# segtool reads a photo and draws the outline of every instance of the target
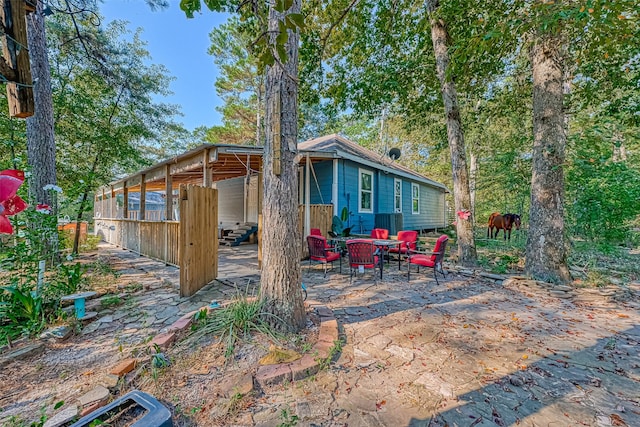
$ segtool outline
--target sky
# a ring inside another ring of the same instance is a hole
[[[209,126],[221,124],[221,114],[214,109],[222,103],[216,94],[214,86],[218,71],[213,62],[213,57],[207,53],[209,46],[209,34],[212,29],[227,20],[225,15],[212,12],[204,7],[203,12],[188,20],[179,7],[179,0],[169,0],[169,8],[162,10],[152,11],[143,0],[105,0],[101,7],[101,12],[105,19],[104,24],[116,20],[124,20],[129,22],[128,28],[133,32],[138,28],[144,29],[141,38],[148,43],[147,48],[152,58],[152,63],[164,65],[175,79],[170,82],[169,89],[173,92],[172,96],[159,98],[158,101],[179,105],[184,116],[175,118],[190,130],[202,125]]]

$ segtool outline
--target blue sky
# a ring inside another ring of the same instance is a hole
[[[211,56],[207,54],[209,43],[208,34],[212,29],[226,20],[226,15],[211,12],[205,7],[202,14],[197,14],[194,19],[187,19],[179,7],[179,0],[169,0],[170,5],[168,9],[152,11],[143,0],[105,0],[100,9],[105,19],[105,24],[116,19],[129,21],[129,29],[133,32],[137,28],[143,28],[142,39],[148,43],[147,48],[152,57],[152,62],[166,66],[175,80],[170,83],[170,90],[175,94],[159,100],[180,105],[184,117],[177,118],[189,131],[200,125],[212,126],[221,123],[221,116],[214,108],[222,104],[215,92],[214,83],[218,73]]]

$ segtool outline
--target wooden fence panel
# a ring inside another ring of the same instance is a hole
[[[217,189],[208,188],[192,185],[180,185],[180,238],[179,242],[180,260],[180,293],[181,297],[191,296],[204,286],[216,278],[218,270],[218,241],[217,237],[218,199]]]
[[[310,205],[310,228],[316,228],[320,229],[323,236],[328,237],[327,232],[331,229],[333,214],[333,205],[313,204],[315,205]],[[308,257],[308,246],[306,240],[306,236],[304,233],[304,227],[305,205],[299,205],[299,227],[302,238],[302,257],[304,258]]]
[[[179,221],[166,222],[139,221],[95,218],[95,234],[100,236],[104,241],[134,252],[175,266],[179,266]]]

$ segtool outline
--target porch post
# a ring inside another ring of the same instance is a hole
[[[129,190],[127,186],[127,181],[123,181],[123,219],[129,219],[128,210],[128,202],[129,204],[128,194]]]
[[[333,172],[332,193],[333,215],[338,216],[339,215],[338,210],[338,159],[333,159]]]
[[[117,214],[116,193],[113,186],[110,186],[111,193],[110,202],[110,217],[111,219],[115,219],[117,215]]]
[[[305,171],[305,200],[304,223],[304,237],[310,235],[310,160],[309,153],[306,154]]]
[[[203,155],[203,187],[208,188],[210,188],[212,182],[211,171],[209,167],[209,149],[205,149]]]
[[[146,176],[147,175],[143,174],[141,175],[140,192],[140,202],[139,215],[138,219],[142,221],[146,219],[146,184],[145,180]]]
[[[173,199],[172,188],[172,179],[170,171],[170,166],[168,163],[165,168],[165,196],[166,194],[165,201],[165,216],[167,221],[171,221],[173,218],[173,204],[172,197]]]

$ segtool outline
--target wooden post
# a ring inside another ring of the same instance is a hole
[[[332,193],[333,215],[338,216],[339,215],[338,208],[339,203],[338,202],[338,193],[339,195],[338,188],[338,165],[339,167],[338,159],[333,159],[333,172]]]
[[[105,189],[106,188],[102,187],[102,197],[100,207],[100,216],[101,218],[105,218],[106,204],[106,194]]]
[[[138,219],[142,221],[146,219],[146,184],[145,179],[146,175],[142,173],[141,177],[140,190],[140,202],[139,215]]]
[[[25,0],[0,0],[0,20],[5,32],[1,35],[3,55],[0,59],[0,72],[9,80],[6,85],[9,114],[12,117],[24,118],[32,116],[34,112],[33,84],[31,75],[27,36]]]
[[[116,194],[113,186],[111,186],[110,210],[110,218],[116,218],[117,209],[116,198]]]
[[[129,190],[127,186],[127,181],[123,181],[123,219],[129,219],[128,210],[128,205],[129,201],[128,194]]]
[[[304,219],[304,233],[303,238],[306,239],[306,236],[310,235],[310,165],[310,157],[308,151],[306,155],[305,168],[305,196]]]
[[[209,166],[209,149],[205,149],[203,155],[203,186],[206,188],[210,188],[212,183],[211,170]]]
[[[173,199],[172,178],[169,164],[167,164],[165,171],[165,195],[166,193],[165,201],[165,205],[166,211],[165,215],[167,221],[171,221],[173,218]]]

